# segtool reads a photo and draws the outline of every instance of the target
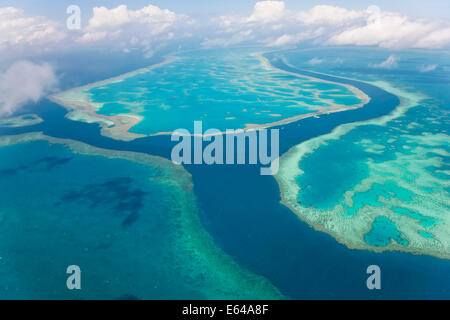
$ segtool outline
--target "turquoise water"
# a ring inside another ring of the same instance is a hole
[[[142,121],[131,129],[131,133],[150,134],[161,132],[170,132],[178,128],[186,128],[192,130],[194,120],[202,120],[204,128],[215,128],[221,130],[243,128],[248,124],[262,124],[274,122],[287,118],[309,113],[338,104],[346,106],[361,103],[361,100],[348,89],[338,84],[313,81],[303,77],[286,74],[267,66],[263,60],[254,54],[256,50],[242,49],[232,50],[205,50],[179,54],[177,60],[146,72],[129,77],[121,81],[95,87],[88,90],[91,101],[103,104],[97,113],[110,116],[121,114],[135,114],[145,117]]]
[[[313,156],[306,155],[299,167],[303,170],[308,170],[308,173],[297,177],[298,184],[302,187],[303,192],[299,193],[299,202],[308,207],[314,207],[322,209],[331,209],[338,201],[343,200],[344,192],[355,186],[357,182],[368,175],[368,167],[363,163],[358,162],[358,159],[364,159],[365,153],[352,144],[342,142],[338,140],[333,143],[316,150]],[[327,181],[331,178],[333,183],[317,183],[320,181]],[[339,161],[342,157],[346,161]],[[352,176],[347,173],[352,171]],[[316,159],[320,159],[319,163]]]
[[[438,221],[437,219],[431,217],[427,217],[420,214],[416,212],[414,212],[405,208],[393,207],[393,211],[401,215],[407,215],[415,219],[419,220],[419,223],[423,226],[427,228],[429,228],[435,225]],[[421,230],[420,234],[428,234],[428,233],[422,230]]]
[[[374,207],[381,207],[385,206],[385,203],[379,201],[380,197],[382,197],[388,200],[395,197],[407,202],[411,201],[411,198],[413,194],[409,191],[400,187],[392,180],[387,180],[384,184],[374,183],[368,191],[364,192],[359,192],[354,195],[352,199],[354,204],[351,206],[344,204],[344,208],[346,209],[346,215],[352,216],[356,214],[358,210],[369,204]],[[400,208],[393,208],[394,211]]]
[[[118,159],[111,160],[100,156],[86,156],[73,154],[67,147],[39,141],[0,148],[0,196],[2,219],[0,226],[0,251],[2,256],[0,278],[9,282],[0,288],[0,297],[4,299],[25,298],[105,298],[114,299],[129,295],[141,298],[156,298],[195,295],[188,287],[180,286],[178,294],[167,290],[176,280],[181,264],[176,265],[171,250],[172,225],[164,217],[171,213],[171,193],[157,180],[158,170]],[[65,289],[65,269],[72,264],[80,265],[83,275],[83,290],[81,294]],[[171,260],[173,269],[163,270]]]
[[[0,147],[0,240],[0,299],[181,299],[282,297],[277,291],[262,279],[243,271],[213,244],[199,223],[193,197],[189,188],[189,177],[181,168],[171,169],[171,164],[152,159],[146,165],[112,156],[128,156],[110,153],[93,155],[75,153],[65,145],[38,141]],[[69,291],[66,287],[66,268],[70,265],[79,265],[82,272],[82,290]],[[79,150],[91,150],[82,145]]]
[[[398,219],[399,228],[385,217],[378,216],[373,220],[372,230],[363,237],[367,244],[374,246],[386,246],[392,238],[402,245],[407,246],[406,236],[399,231],[411,228],[424,239],[431,239],[436,231],[439,235],[439,240],[447,247],[450,241],[449,187],[450,139],[448,135],[450,120],[448,109],[450,98],[448,90],[449,78],[447,69],[450,64],[449,53],[441,52],[428,53],[409,51],[395,53],[399,58],[399,67],[394,69],[378,69],[369,67],[370,61],[380,61],[386,55],[386,51],[365,49],[355,50],[341,48],[333,51],[323,49],[287,52],[283,54],[288,62],[300,68],[310,69],[304,61],[308,61],[308,57],[318,56],[324,59],[324,63],[314,68],[315,71],[353,77],[367,81],[386,80],[392,85],[423,97],[403,114],[383,124],[369,124],[358,126],[336,139],[328,139],[317,148],[300,160],[299,166],[303,173],[295,179],[301,189],[298,195],[298,201],[302,206],[321,210],[330,210],[342,205],[345,215],[352,217],[364,208],[374,212],[380,209],[390,213],[389,217]],[[426,73],[421,72],[421,66],[437,62],[438,67],[434,71]],[[344,62],[336,60],[341,57],[346,58]],[[320,183],[327,180],[331,183]]]
[[[421,230],[420,229],[419,234],[424,237],[429,239],[432,238],[432,234],[429,233],[425,231]]]
[[[398,230],[396,225],[392,221],[385,217],[380,216],[376,218],[372,224],[372,228],[364,237],[367,243],[373,246],[386,246],[390,243],[392,239],[405,246],[409,243],[404,237]]]

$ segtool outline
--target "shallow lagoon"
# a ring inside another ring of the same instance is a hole
[[[109,117],[120,116],[129,116],[138,117],[139,121],[127,130],[131,133],[149,135],[161,133],[169,133],[179,128],[191,128],[194,121],[202,120],[204,127],[221,130],[245,128],[251,126],[268,124],[316,112],[333,111],[340,108],[357,107],[367,101],[367,97],[360,91],[352,87],[326,81],[286,73],[271,67],[256,49],[235,49],[233,50],[204,50],[179,53],[176,58],[154,68],[95,84],[55,95],[59,103],[77,109],[77,98],[83,103],[88,102],[97,115]],[[86,116],[78,116],[78,118],[95,118],[94,114]]]

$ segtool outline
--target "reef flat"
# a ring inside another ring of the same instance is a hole
[[[34,114],[24,114],[26,115],[15,116],[17,117],[1,118],[0,121],[0,127],[15,128],[35,125],[41,123],[43,120],[38,116]]]
[[[89,96],[89,92],[92,88],[101,87],[105,85],[121,82],[128,78],[147,72],[152,69],[174,61],[177,58],[169,56],[162,62],[143,68],[122,74],[118,76],[78,87],[59,93],[48,96],[48,99],[66,108],[69,112],[66,117],[75,121],[81,121],[89,123],[100,123],[103,135],[121,140],[129,141],[146,135],[133,134],[129,132],[129,129],[138,123],[143,117],[131,114],[120,114],[113,116],[106,116],[96,113],[103,105],[90,101]]]
[[[389,250],[404,251],[417,254],[424,254],[446,259],[450,259],[450,232],[448,166],[450,143],[448,132],[448,121],[445,110],[430,109],[424,106],[425,96],[394,87],[385,82],[371,82],[400,98],[400,105],[390,114],[377,119],[341,125],[331,133],[311,139],[292,148],[280,158],[280,169],[276,177],[279,184],[283,203],[298,216],[316,229],[328,233],[349,248],[370,250],[378,252]]]
[[[127,141],[146,136],[168,134],[179,128],[191,128],[194,121],[202,120],[205,127],[218,129],[223,132],[227,129],[250,129],[271,127],[326,113],[337,112],[360,107],[369,101],[369,97],[360,90],[352,86],[286,72],[272,67],[259,53],[252,50],[238,50],[203,50],[178,54],[177,58],[172,58],[164,63],[106,80],[52,95],[50,99],[69,110],[67,117],[73,120],[99,123],[105,136]]]
[[[168,160],[135,152],[107,150],[70,140],[52,138],[39,132],[20,135],[0,137],[0,200],[2,204],[0,215],[0,297],[11,299],[116,299],[120,298],[153,299],[279,299],[284,297],[268,280],[246,270],[220,249],[202,226],[199,218],[190,175],[183,167],[174,165]],[[82,291],[70,291],[65,288],[65,269],[72,264],[79,265],[82,271]]]

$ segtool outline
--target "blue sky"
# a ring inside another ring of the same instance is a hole
[[[251,11],[256,1],[252,0],[157,0],[150,1],[148,0],[135,0],[131,1],[115,0],[41,0],[37,1],[23,0],[0,0],[0,6],[12,6],[24,9],[29,13],[35,15],[43,15],[58,20],[62,20],[66,18],[65,11],[68,5],[73,4],[79,5],[82,9],[90,17],[93,6],[104,6],[111,8],[121,4],[125,4],[132,9],[137,9],[149,4],[155,5],[161,8],[166,8],[179,13],[184,13],[190,15],[198,15],[232,13],[247,13]],[[370,5],[378,5],[382,10],[393,11],[403,13],[416,18],[424,18],[449,19],[450,13],[450,1],[446,0],[346,0],[324,0],[320,1],[310,0],[285,0],[286,6],[292,9],[305,10],[320,4],[325,4],[338,6],[350,9],[361,10],[366,8]]]

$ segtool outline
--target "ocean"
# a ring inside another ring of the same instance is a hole
[[[225,166],[187,165],[186,170],[191,173],[197,213],[202,227],[207,231],[218,251],[231,258],[239,267],[233,274],[244,274],[259,277],[257,283],[271,283],[260,286],[256,293],[259,297],[276,296],[276,289],[288,299],[424,299],[449,297],[450,261],[423,254],[419,255],[399,251],[378,253],[371,250],[350,249],[328,234],[314,229],[281,203],[280,187],[274,177],[259,175],[259,167],[254,165]],[[413,119],[418,123],[422,120],[423,127],[414,129],[445,133],[449,96],[444,88],[448,87],[448,53],[437,56],[422,51],[394,53],[400,57],[397,69],[386,70],[370,67],[368,63],[378,63],[392,53],[379,49],[323,48],[312,50],[297,50],[265,54],[273,66],[290,72],[351,85],[365,92],[372,99],[363,108],[313,117],[277,127],[280,131],[280,153],[284,154],[293,147],[313,138],[328,134],[342,124],[371,120],[392,113],[400,102],[397,96],[373,84],[359,81],[386,81],[405,90],[418,91],[429,97],[421,107],[413,108],[406,113],[405,126]],[[333,153],[343,166],[320,165],[329,162],[326,150],[312,153],[310,162],[301,163],[300,167],[311,173],[298,184],[315,185],[308,194],[301,194],[299,200],[320,209],[329,209],[342,199],[342,193],[350,189],[369,174],[363,163],[370,145],[354,145],[355,139],[388,139],[384,130],[375,125],[369,130],[360,126],[361,133],[345,135],[346,142],[335,140],[352,146],[341,153]],[[21,128],[0,128],[0,135],[11,135],[40,131],[49,137],[74,140],[99,148],[124,152],[130,151],[168,158],[173,144],[168,136],[153,136],[126,142],[101,136],[98,125],[72,121],[65,118],[66,110],[48,100],[44,100],[31,110],[45,121],[37,125]],[[154,288],[98,289],[77,297],[60,293],[63,298],[150,297],[220,297],[220,280],[200,274],[195,285],[183,278],[176,281],[185,291],[164,283]],[[18,293],[10,297],[26,296],[24,292],[45,298],[59,295],[52,286],[27,291],[26,271],[17,273],[14,284],[22,283]],[[366,268],[371,265],[379,265],[382,271],[382,290],[368,290],[366,286]],[[138,262],[159,269],[163,262],[158,259],[144,262],[138,258],[149,253],[138,237],[132,237],[139,249],[133,252]],[[129,259],[128,264],[124,262],[113,264],[108,274],[134,272],[138,268]],[[152,217],[156,222],[135,221],[134,226],[150,231],[152,223],[164,224],[166,219]],[[22,259],[30,258],[39,261],[42,250],[36,249],[29,253],[17,251]],[[69,262],[63,259],[66,248],[62,245],[52,256],[60,265]],[[112,229],[116,217],[112,219],[107,211],[98,217],[108,222],[102,230]],[[435,75],[420,71],[421,66],[438,63]],[[110,77],[112,72],[109,68],[107,77],[97,73],[94,79],[85,78],[79,85]],[[139,169],[131,165],[124,174],[139,177]],[[306,62],[315,57],[325,60],[322,64],[312,67]],[[238,292],[249,290],[246,285],[229,290],[239,297]],[[94,268],[99,264],[94,255],[85,262]],[[64,172],[54,176],[63,189]],[[124,244],[130,240],[119,234],[118,243]],[[36,154],[45,153],[45,146],[37,146]],[[394,156],[386,153],[386,158],[378,158],[379,164]],[[125,260],[125,256],[117,254],[109,259]],[[5,183],[6,193],[15,192],[18,198],[21,190],[12,191],[7,188]],[[209,262],[202,259],[202,264],[193,267],[203,268]],[[48,225],[45,219],[38,219],[37,224]],[[115,170],[111,170],[100,176],[107,178]],[[328,144],[329,152],[340,147]],[[431,113],[433,119],[426,120],[423,115]],[[168,209],[160,204],[159,212],[163,213]],[[101,276],[93,276],[91,281],[101,281]],[[80,240],[90,237],[87,229]],[[2,296],[8,297],[9,291],[3,290]],[[196,288],[196,293],[190,293],[189,287]],[[25,229],[23,238],[32,231]],[[161,241],[166,235],[154,236]],[[325,176],[333,182],[324,183]],[[76,219],[74,214],[64,219]],[[152,272],[140,271],[142,276]],[[155,198],[152,205],[161,201]],[[5,169],[14,167],[7,163]],[[76,187],[72,193],[81,192]],[[65,81],[71,82],[69,74]],[[132,183],[129,188],[138,188]],[[199,271],[191,269],[193,275]],[[418,136],[422,132],[412,132]]]

